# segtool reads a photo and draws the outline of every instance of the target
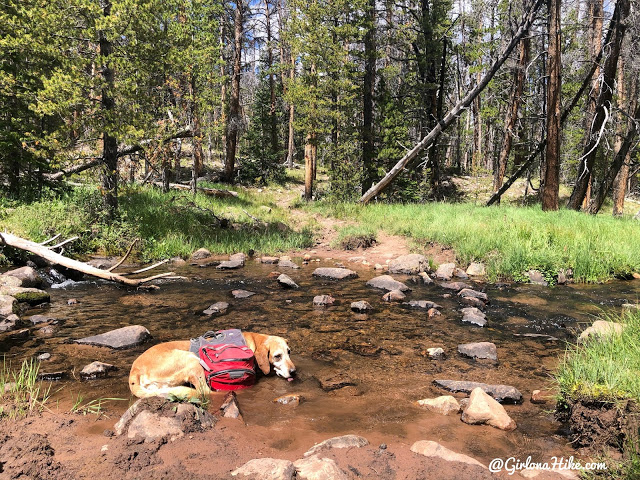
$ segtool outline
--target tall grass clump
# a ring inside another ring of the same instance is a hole
[[[640,223],[629,218],[614,218],[610,216],[594,216],[569,210],[543,212],[539,206],[525,207],[502,206],[489,208],[470,204],[429,203],[425,204],[373,204],[365,206],[353,204],[321,204],[309,207],[319,212],[345,219],[354,219],[370,228],[383,230],[391,234],[405,236],[424,246],[432,242],[453,248],[459,263],[464,265],[474,261],[481,261],[486,264],[489,277],[493,280],[500,278],[524,279],[524,273],[531,269],[537,269],[552,278],[562,269],[572,269],[574,278],[577,282],[599,282],[617,275],[625,275],[640,271]]]
[[[601,336],[589,337],[586,342],[568,347],[555,375],[561,397],[566,400],[585,398],[604,401],[615,401],[631,399],[640,404],[640,311],[621,315],[602,316],[606,320],[621,323],[624,327],[621,333]]]
[[[30,360],[24,360],[19,371],[15,372],[11,370],[9,366],[4,359],[2,367],[0,371],[0,418],[5,417],[12,419],[21,418],[33,413],[40,412],[49,397],[50,387],[46,389],[42,389],[42,382],[38,379],[39,363],[32,359]]]
[[[345,227],[338,231],[337,239],[334,242],[334,246],[347,250],[354,250],[360,248],[367,248],[373,246],[376,242],[376,230],[373,229],[367,226],[359,226],[351,226]]]
[[[35,241],[41,241],[57,232],[67,236],[77,235],[81,238],[72,244],[67,253],[87,253],[98,252],[108,255],[121,255],[135,238],[141,238],[137,253],[144,261],[177,256],[185,257],[202,247],[219,254],[253,250],[263,253],[273,253],[311,246],[312,236],[310,229],[304,227],[298,230],[289,227],[286,212],[274,205],[265,205],[264,198],[240,191],[237,197],[217,198],[198,193],[195,197],[187,192],[172,191],[165,194],[155,187],[123,186],[119,199],[119,217],[113,222],[106,222],[102,215],[100,192],[91,187],[80,187],[52,198],[12,208],[0,208],[0,228]],[[221,188],[217,184],[207,186]]]

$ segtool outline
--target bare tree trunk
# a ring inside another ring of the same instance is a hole
[[[583,153],[579,163],[575,185],[568,203],[567,207],[579,211],[586,194],[600,140],[601,131],[605,126],[610,114],[609,107],[613,94],[613,89],[619,56],[626,29],[626,20],[629,14],[630,8],[630,0],[618,0],[614,12],[612,21],[614,30],[609,55],[605,61],[603,72],[603,87],[598,98],[595,117],[588,134],[589,142],[585,145]]]
[[[376,71],[376,18],[375,14],[376,4],[376,0],[368,0],[368,6],[366,15],[367,19],[367,30],[364,39],[365,73],[364,72],[362,147],[363,174],[362,193],[366,192],[374,182],[375,172],[374,158],[375,154],[374,135],[374,95]]]
[[[270,105],[269,115],[270,139],[272,153],[275,154],[280,151],[277,132],[277,114],[275,76],[273,70],[273,65],[274,61],[272,39],[271,19],[270,0],[264,0],[267,41],[267,66],[269,73]]]
[[[482,119],[480,111],[481,111],[481,99],[479,95],[474,100],[472,106],[473,118],[474,124],[473,141],[472,170],[476,170],[482,161],[483,156],[482,145],[483,145],[482,138]],[[476,74],[476,80],[479,84],[481,77],[481,73],[479,70]]]
[[[223,163],[226,158],[226,140],[227,116],[226,112],[227,82],[225,76],[224,41],[224,22],[220,21],[220,35],[219,39],[220,57],[220,64],[219,68],[220,70],[221,86],[220,97],[221,103],[220,122],[224,127],[222,132],[221,145],[221,160]]]
[[[234,179],[235,163],[239,128],[241,123],[240,100],[240,85],[242,50],[242,45],[244,33],[244,2],[239,0],[236,4],[234,19],[234,55],[231,96],[230,102],[229,115],[227,123],[226,154],[223,178],[225,182],[232,183]]]
[[[294,135],[294,117],[295,113],[294,110],[295,108],[293,102],[289,106],[288,131],[287,163],[289,168],[293,168],[293,160],[295,148]],[[292,52],[290,58],[289,81],[293,83],[295,76],[295,58]]]
[[[561,27],[560,23],[561,7],[561,0],[548,0],[549,18],[548,73],[547,98],[547,141],[545,158],[544,181],[541,191],[543,211],[554,211],[559,209],[559,181],[561,134],[560,126],[561,122]]]
[[[473,101],[483,90],[499,69],[520,40],[529,29],[543,0],[536,0],[525,14],[519,27],[510,41],[491,67],[484,76],[478,85],[456,104],[454,108],[437,123],[435,127],[394,166],[380,182],[373,186],[360,198],[360,202],[365,204],[387,187],[406,165],[410,162],[423,150],[433,144],[442,131],[454,122],[462,112],[470,106]]]
[[[510,154],[515,133],[518,114],[524,87],[525,75],[525,71],[528,61],[529,43],[529,39],[524,39],[520,42],[519,49],[519,60],[514,73],[514,83],[510,107],[507,111],[505,122],[505,128],[503,145],[499,156],[494,174],[494,191],[498,191],[502,185],[504,177],[506,173],[508,159]]]
[[[101,91],[101,104],[103,120],[103,133],[102,174],[101,179],[103,194],[103,206],[109,220],[115,219],[118,207],[118,162],[117,139],[111,134],[108,117],[115,108],[115,103],[110,91],[114,85],[114,70],[109,64],[109,57],[113,51],[112,43],[106,37],[104,31],[99,31],[99,50],[102,64],[101,73],[104,81],[104,85]],[[109,0],[100,0],[100,5],[104,17],[110,17],[112,4]]]
[[[627,190],[627,186],[629,177],[631,160],[631,151],[628,151],[626,155],[622,166],[616,178],[613,189],[614,204],[613,211],[613,216],[621,216],[624,211],[624,202]],[[630,110],[634,110],[638,102],[638,76],[633,76],[632,83],[628,100],[632,106]],[[619,85],[623,85],[624,80],[619,74]],[[618,151],[622,149],[622,145],[620,145],[620,149]],[[618,146],[618,142],[616,142],[616,147]]]

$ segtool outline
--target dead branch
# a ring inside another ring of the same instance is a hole
[[[78,239],[80,237],[76,236],[73,236],[68,239],[61,242],[55,245],[51,246],[50,246],[45,247],[52,250],[58,248],[59,248],[66,244]]]
[[[100,164],[103,158],[100,157],[96,157],[85,163],[54,173],[44,174],[43,177],[47,180],[51,181],[55,181],[89,169],[94,167]]]
[[[150,270],[169,262],[169,258],[164,260],[160,261],[150,266],[131,272],[129,272],[121,274],[122,275],[130,275],[142,273]]]
[[[0,242],[6,245],[33,253],[53,263],[96,277],[130,286],[139,286],[152,280],[167,276],[174,275],[174,272],[168,272],[145,278],[137,279],[127,278],[121,275],[93,267],[85,263],[65,257],[40,244],[24,239],[8,233],[0,233]]]
[[[108,269],[106,270],[110,272],[111,272],[121,265],[128,257],[132,251],[134,246],[140,239],[136,238],[131,244],[128,249],[127,251],[120,261],[119,261],[114,265]]]
[[[155,141],[159,141],[160,143],[164,143],[171,140],[194,137],[191,128],[187,128],[183,130],[171,135],[161,139],[149,139],[143,140],[137,144],[125,147],[116,154],[120,157],[136,153],[143,150],[149,144]]]
[[[40,243],[40,245],[46,245],[46,244],[51,242],[54,241],[62,235],[59,233],[45,241]]]

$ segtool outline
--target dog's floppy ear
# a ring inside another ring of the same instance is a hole
[[[256,360],[261,371],[266,375],[270,373],[269,350],[266,341],[261,341],[256,345],[256,349],[254,353]]]

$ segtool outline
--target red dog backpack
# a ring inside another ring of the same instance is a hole
[[[232,390],[243,389],[252,386],[255,382],[256,375],[254,353],[249,347],[230,344],[211,344],[202,346],[199,350],[200,363],[205,371],[205,377],[209,386],[213,390]]]

